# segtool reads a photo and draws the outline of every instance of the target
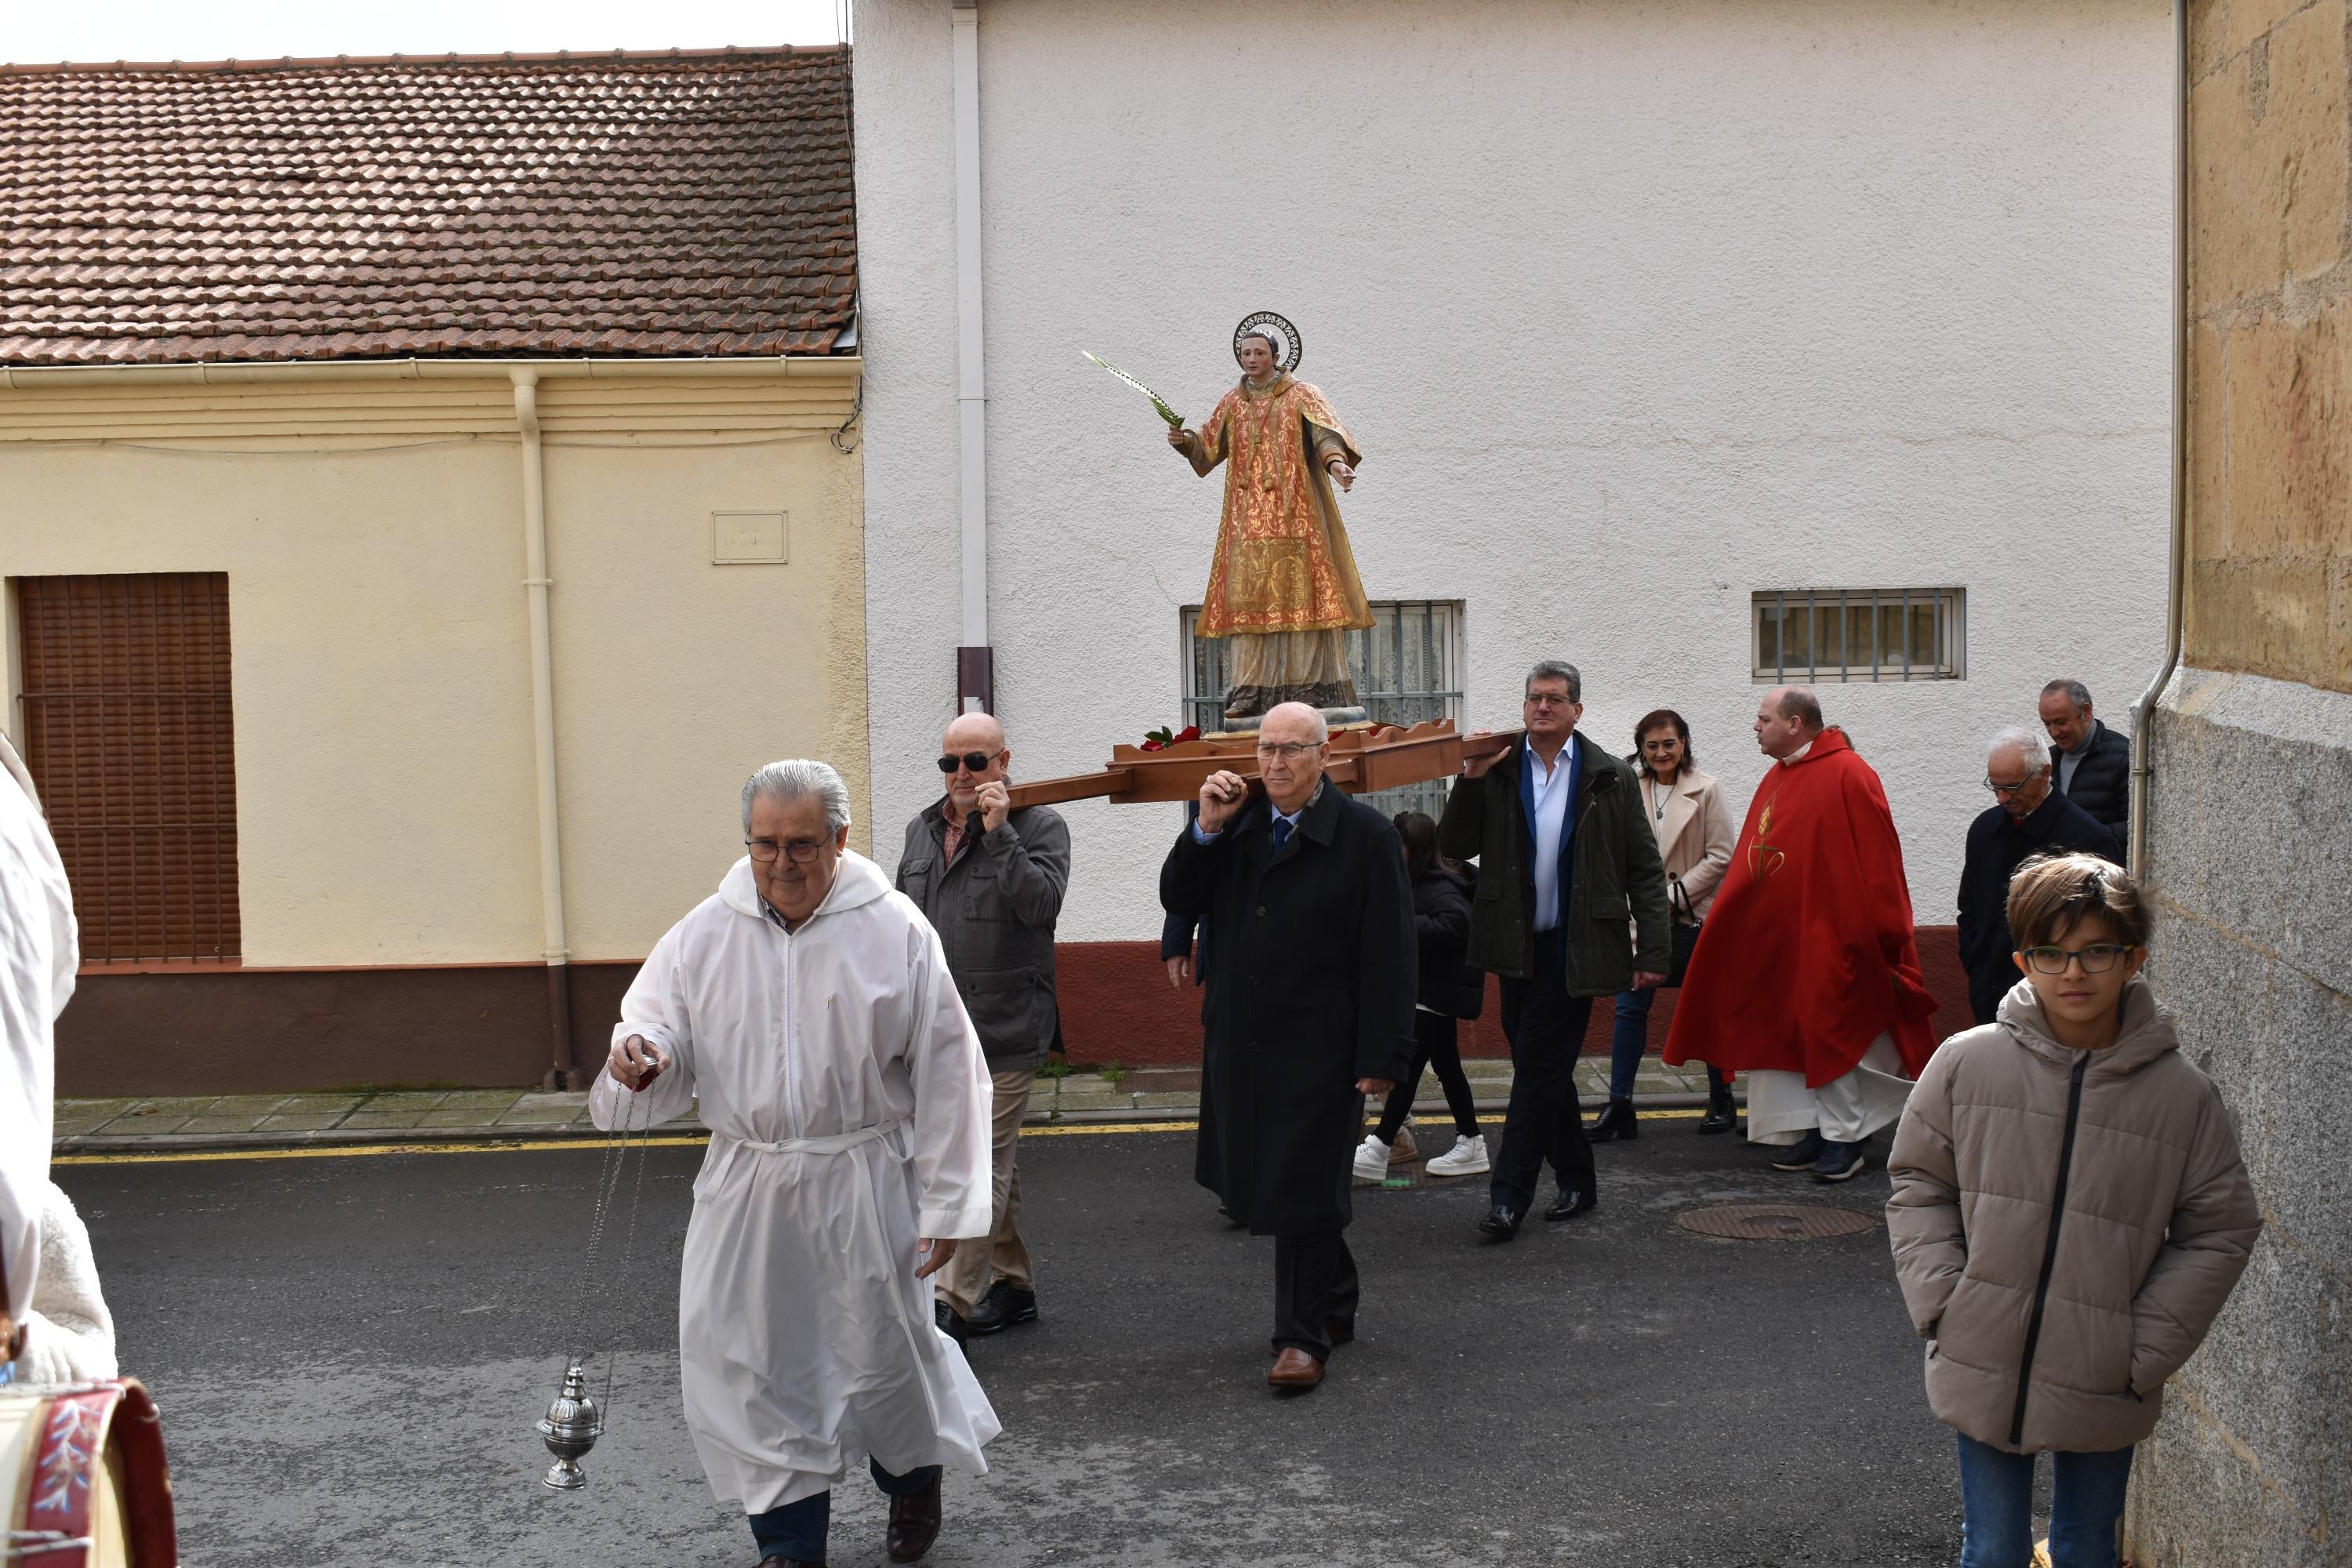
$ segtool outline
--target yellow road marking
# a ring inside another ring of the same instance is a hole
[[[349,1158],[406,1154],[440,1154],[601,1149],[602,1139],[577,1137],[565,1139],[522,1139],[399,1144],[395,1143],[242,1150],[158,1151],[79,1153],[52,1156],[52,1166],[139,1163]],[[1199,1128],[1197,1119],[1168,1121],[1064,1124],[1024,1128],[1024,1137],[1128,1134],[1194,1131]],[[649,1147],[692,1147],[708,1143],[708,1134],[659,1135],[642,1142]],[[1643,1120],[1695,1119],[1705,1113],[1699,1108],[1643,1111]]]

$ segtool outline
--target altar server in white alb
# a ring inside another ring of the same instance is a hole
[[[0,1383],[13,1378],[40,1271],[42,1215],[50,1189],[47,1175],[53,1117],[53,1022],[72,994],[78,962],[78,938],[66,873],[39,807],[30,774],[5,735],[0,735]]]
[[[716,1497],[744,1509],[766,1568],[824,1562],[830,1491],[861,1458],[890,1501],[887,1550],[894,1563],[920,1559],[939,1534],[942,1467],[977,1477],[999,1424],[958,1347],[936,1328],[927,1283],[963,1239],[991,1233],[990,1076],[933,930],[871,861],[847,848],[848,795],[838,773],[822,762],[784,761],[761,768],[741,794],[747,851],[709,897],[661,938],[625,997],[610,1058],[590,1097],[597,1126],[642,1125],[682,1113],[697,1097],[712,1139],[695,1188],[680,1282],[681,1384],[686,1417]]]

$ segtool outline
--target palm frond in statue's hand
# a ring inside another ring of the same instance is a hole
[[[1141,393],[1150,400],[1160,416],[1171,428],[1181,429],[1185,421],[1158,395],[1138,379],[1090,352],[1081,350],[1083,357],[1100,367]]]

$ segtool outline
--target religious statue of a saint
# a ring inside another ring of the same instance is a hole
[[[1234,345],[1244,376],[1197,430],[1171,427],[1167,439],[1204,478],[1222,461],[1228,471],[1215,555],[1197,628],[1200,637],[1234,639],[1231,682],[1223,710],[1227,720],[1258,717],[1281,701],[1300,701],[1319,709],[1353,708],[1358,700],[1346,658],[1346,632],[1374,625],[1332,489],[1349,490],[1361,456],[1320,390],[1289,374],[1299,361],[1299,336],[1281,317],[1264,311],[1244,321]]]

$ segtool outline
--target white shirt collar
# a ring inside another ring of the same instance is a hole
[[[1793,765],[1805,758],[1815,742],[1810,742],[1789,755],[1778,760],[1780,765],[1784,766]]]

